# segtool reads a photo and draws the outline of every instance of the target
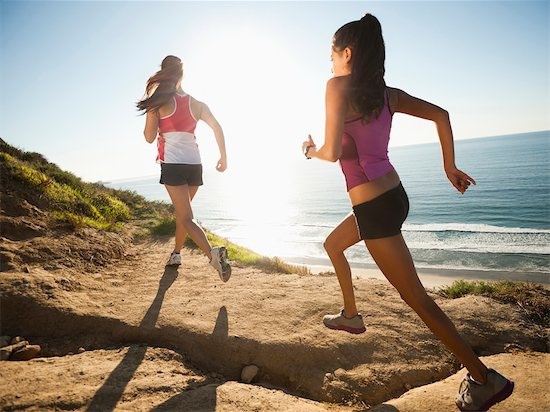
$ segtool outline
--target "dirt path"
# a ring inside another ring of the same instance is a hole
[[[46,271],[32,266],[29,273],[3,272],[0,277],[3,333],[22,336],[42,345],[45,356],[64,355],[58,358],[43,358],[21,363],[2,363],[0,378],[14,383],[1,386],[0,407],[4,409],[84,409],[96,405],[135,410],[350,410],[343,405],[354,405],[354,410],[385,403],[386,410],[453,410],[453,398],[459,385],[450,377],[460,366],[385,281],[357,279],[356,290],[359,306],[365,317],[367,333],[357,336],[327,330],[320,322],[324,314],[339,310],[341,299],[336,279],[332,277],[267,274],[255,269],[235,267],[230,281],[224,285],[202,255],[185,249],[183,265],[177,270],[163,267],[172,243],[168,240],[136,244],[124,260],[99,272],[84,273],[73,270]],[[534,411],[550,405],[548,400],[519,390],[546,383],[542,375],[533,375],[528,369],[549,363],[545,331],[525,321],[519,308],[479,297],[471,296],[455,300],[436,299],[480,355],[490,355],[505,352],[508,343],[532,352],[489,357],[487,363],[505,371],[510,360],[517,366],[510,375],[520,383],[514,397]],[[273,388],[283,388],[288,392],[237,383],[243,366],[255,364],[260,368],[254,382]],[[419,391],[426,391],[427,397],[442,406],[423,409],[418,400]],[[37,378],[41,375],[57,377],[48,383]],[[387,401],[411,390],[395,404]],[[80,347],[87,350],[79,355],[67,356],[68,352],[76,353]],[[38,377],[25,381],[21,376]],[[417,388],[441,380],[433,386]]]

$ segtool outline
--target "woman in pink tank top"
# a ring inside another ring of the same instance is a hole
[[[385,49],[380,23],[372,14],[366,14],[361,20],[351,22],[341,27],[334,35],[331,55],[334,77],[327,82],[325,136],[324,144],[318,149],[310,135],[301,147],[306,157],[340,162],[353,210],[328,236],[323,244],[334,267],[343,295],[344,307],[339,314],[324,316],[323,323],[329,328],[362,334],[366,329],[361,315],[357,311],[349,263],[343,253],[346,249],[362,240],[379,268],[405,301],[469,371],[460,388],[455,402],[461,410],[484,410],[509,396],[514,383],[483,364],[469,345],[460,335],[451,321],[427,293],[419,279],[409,250],[401,233],[401,226],[407,216],[409,207],[408,199],[399,177],[388,158],[388,144],[393,113],[403,113],[435,122],[441,145],[445,172],[450,182],[463,195],[474,180],[456,167],[452,131],[448,113],[442,108],[412,96],[399,89],[387,87],[384,80]]]
[[[148,80],[144,98],[136,104],[138,108],[146,113],[146,120],[144,135],[147,142],[152,143],[157,139],[158,154],[157,159],[161,166],[160,183],[164,185],[171,199],[175,212],[176,228],[174,249],[168,260],[167,266],[181,266],[181,252],[187,233],[209,259],[212,266],[217,270],[221,280],[225,282],[230,278],[231,268],[227,260],[227,252],[225,247],[212,247],[201,227],[194,221],[191,202],[202,182],[202,165],[199,150],[194,132],[197,122],[202,120],[212,129],[220,151],[220,157],[215,168],[222,173],[227,168],[225,140],[222,128],[206,104],[196,100],[181,89],[183,74],[182,62],[178,57],[169,55],[163,59],[160,70]]]

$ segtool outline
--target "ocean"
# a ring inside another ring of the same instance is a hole
[[[531,274],[533,279],[550,281],[550,131],[538,132],[455,141],[457,165],[478,182],[461,196],[450,184],[444,175],[439,144],[435,143],[390,148],[390,158],[399,173],[410,200],[411,209],[402,232],[418,269],[453,269]],[[331,265],[321,244],[325,237],[351,211],[339,165],[320,161],[293,158],[264,164],[271,171],[262,177],[262,163],[255,162],[248,168],[241,164],[239,173],[219,173],[205,166],[204,183],[193,202],[194,216],[206,229],[266,256],[276,256],[289,262],[313,265]],[[151,200],[170,201],[157,175],[112,181],[107,186],[136,191]],[[369,267],[374,264],[363,244],[359,244],[345,252],[352,267]],[[280,173],[273,174],[272,167],[279,167]]]

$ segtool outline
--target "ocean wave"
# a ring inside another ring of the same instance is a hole
[[[461,232],[484,233],[501,233],[524,234],[550,234],[550,229],[517,228],[513,227],[503,227],[484,224],[472,224],[450,223],[435,223],[431,224],[404,224],[403,229],[404,232]]]

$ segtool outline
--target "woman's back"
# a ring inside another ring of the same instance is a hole
[[[198,146],[194,132],[196,127],[197,121],[191,109],[191,96],[187,94],[175,94],[173,99],[159,109],[159,122],[158,155],[157,160],[162,163],[202,164]]]

